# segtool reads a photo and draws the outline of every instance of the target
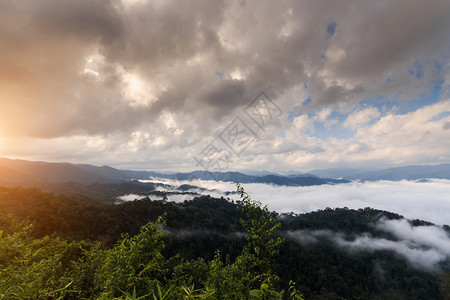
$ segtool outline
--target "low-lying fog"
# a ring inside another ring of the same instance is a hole
[[[280,213],[285,212],[301,213],[315,211],[319,209],[346,207],[353,209],[369,207],[388,211],[400,214],[410,219],[419,219],[432,222],[441,225],[450,225],[450,180],[431,179],[425,182],[413,181],[388,181],[364,182],[354,182],[343,184],[295,187],[282,186],[254,183],[243,185],[247,193],[251,195],[252,199],[261,201],[264,205],[268,205],[269,209]],[[229,198],[235,200],[239,199],[237,194],[226,194],[224,193],[237,191],[234,183],[201,180],[183,181],[160,179],[148,180],[148,181],[167,184],[167,187],[158,187],[158,191],[177,192],[184,192],[176,189],[184,184],[199,187],[185,190],[185,192]],[[176,202],[193,199],[196,195],[190,194],[168,194],[168,200]],[[125,195],[120,198],[127,201],[143,197],[135,195]],[[151,199],[156,200],[162,198],[151,195]]]
[[[345,184],[298,187],[277,186],[265,184],[242,184],[246,191],[255,200],[259,200],[272,211],[301,213],[315,211],[319,209],[347,207],[353,209],[369,207],[388,211],[400,214],[409,219],[419,219],[432,222],[438,225],[450,224],[450,180],[442,180],[432,179],[425,182],[415,181],[405,181],[352,182]],[[337,246],[350,251],[367,251],[390,250],[406,258],[414,267],[432,270],[438,269],[440,263],[450,258],[450,238],[443,228],[439,226],[421,226],[413,227],[405,220],[380,220],[375,226],[380,230],[391,232],[398,239],[397,241],[375,238],[366,233],[351,240],[346,239],[342,233],[319,230],[315,231],[302,230],[283,233],[301,244],[316,242],[319,239],[326,239]],[[238,200],[239,196],[235,193],[236,187],[234,183],[199,180],[183,181],[160,179],[153,179],[148,181],[165,184],[156,190],[169,192],[166,200],[179,202],[192,199],[197,195],[210,195],[214,197],[223,197]],[[136,195],[125,195],[120,198],[127,201],[145,197]],[[184,184],[195,186],[191,188],[183,187],[183,191],[178,188]],[[149,195],[154,201],[162,198]],[[181,194],[186,191],[191,194]]]

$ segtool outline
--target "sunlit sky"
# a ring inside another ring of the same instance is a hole
[[[110,165],[118,168],[185,171],[205,168],[212,171],[241,170],[304,171],[327,168],[378,168],[416,164],[450,163],[450,1],[445,0],[245,1],[190,1],[48,0],[20,1],[0,0],[0,156],[21,159]]]

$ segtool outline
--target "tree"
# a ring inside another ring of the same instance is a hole
[[[253,263],[254,271],[257,275],[255,279],[261,284],[261,287],[272,289],[278,277],[273,271],[274,259],[278,254],[283,241],[280,237],[275,236],[281,225],[268,210],[267,205],[263,206],[259,201],[252,200],[238,182],[237,187],[237,191],[240,195],[241,201],[239,208],[243,213],[245,218],[241,219],[241,223],[247,233],[246,239],[248,243],[243,252],[250,254],[253,258]]]
[[[450,273],[447,273],[443,275],[442,280],[441,287],[441,291],[446,300],[450,300]]]
[[[260,202],[252,200],[250,197],[238,183],[237,186],[237,191],[240,195],[241,199],[239,206],[244,216],[241,220],[241,223],[246,232],[246,236],[247,244],[240,255],[231,263],[224,264],[218,250],[214,259],[210,264],[210,270],[207,285],[210,289],[214,289],[216,299],[278,299],[283,296],[283,292],[278,292],[274,289],[274,285],[278,278],[273,269],[275,256],[278,254],[283,241],[280,237],[276,237],[280,224],[269,211],[266,205],[263,208]],[[301,294],[292,286],[294,285],[291,281],[291,286],[288,292],[291,299],[303,299]]]

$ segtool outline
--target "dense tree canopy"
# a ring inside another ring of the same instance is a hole
[[[296,230],[325,230],[344,233],[349,236],[366,233],[376,237],[395,239],[386,232],[378,231],[372,224],[380,218],[401,219],[399,215],[367,208],[359,210],[340,209],[326,210],[305,214],[275,214],[252,199],[238,185],[241,201],[236,202],[204,196],[180,203],[152,200],[147,198],[116,205],[80,196],[56,196],[36,189],[0,188],[0,298],[22,299],[27,298],[131,298],[141,296],[160,299],[205,298],[211,299],[288,298],[300,299],[302,292],[306,299],[443,299],[448,291],[448,275],[440,288],[442,273],[415,269],[404,259],[387,250],[382,251],[350,253],[323,240],[311,245],[303,245],[288,237],[284,232]]]

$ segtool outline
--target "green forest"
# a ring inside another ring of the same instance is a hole
[[[390,251],[362,252],[349,253],[325,240],[320,240],[312,244],[300,244],[286,233],[298,230],[324,230],[346,234],[347,238],[363,233],[376,237],[395,238],[371,225],[381,218],[396,220],[404,218],[394,213],[367,208],[358,210],[343,209],[327,209],[305,214],[280,214],[270,211],[248,195],[241,186],[237,185],[240,201],[204,196],[180,203],[152,200],[148,198],[117,204],[80,194],[60,195],[43,192],[36,188],[0,188],[0,299],[450,299],[449,261],[444,262],[437,271],[423,270],[413,267],[403,258]],[[416,220],[411,222],[415,226],[429,224]]]

